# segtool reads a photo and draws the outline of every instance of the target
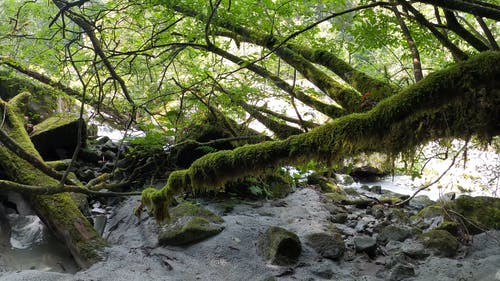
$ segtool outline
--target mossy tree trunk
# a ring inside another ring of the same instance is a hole
[[[316,159],[328,161],[339,160],[348,155],[378,151],[393,155],[414,148],[416,145],[440,138],[469,138],[474,134],[485,140],[489,140],[493,136],[500,134],[500,80],[500,52],[485,52],[471,59],[430,75],[421,81],[382,101],[370,111],[362,113],[354,113],[338,118],[307,133],[291,136],[285,140],[264,142],[259,144],[243,146],[235,149],[208,154],[198,159],[187,169],[171,173],[167,183],[161,190],[150,188],[143,192],[142,205],[149,207],[159,221],[168,218],[168,206],[174,196],[189,191],[194,193],[206,190],[219,189],[225,182],[250,175],[261,174],[270,168],[304,162],[310,159]]]
[[[25,196],[30,205],[49,228],[60,240],[64,242],[69,249],[78,265],[82,268],[87,268],[100,259],[100,251],[105,246],[105,242],[97,233],[89,222],[82,214],[68,192],[55,195],[31,195]],[[58,186],[58,181],[37,169],[33,165],[19,157],[4,145],[0,145],[0,164],[3,168],[10,179],[18,183],[39,186]],[[13,98],[8,103],[0,99],[0,110],[5,117],[3,125],[1,129],[5,132],[19,145],[26,151],[42,160],[32,143],[25,129],[20,109],[23,103],[30,95],[26,93],[22,93]]]

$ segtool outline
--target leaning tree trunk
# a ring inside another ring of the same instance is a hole
[[[64,242],[69,249],[78,265],[82,268],[87,268],[100,259],[100,250],[105,246],[105,242],[97,233],[89,222],[80,211],[68,193],[63,193],[55,195],[25,195],[26,199],[38,215],[55,235]],[[10,179],[19,183],[38,186],[54,186],[58,184],[58,180],[51,177],[42,172],[15,154],[4,145],[0,145],[0,164],[3,168]],[[28,92],[18,95],[7,102],[0,99],[0,109],[1,113],[4,117],[1,129],[5,132],[23,148],[28,152],[40,159],[42,159],[34,147],[26,131],[22,120],[20,106],[29,96]]]
[[[392,155],[413,149],[416,145],[440,138],[469,138],[476,134],[482,142],[500,134],[500,80],[500,52],[485,52],[469,60],[429,75],[425,79],[382,101],[371,110],[364,113],[355,113],[343,116],[303,134],[291,136],[284,140],[267,142],[239,147],[233,150],[225,150],[205,155],[193,162],[188,169],[172,172],[165,186],[159,190],[152,188],[145,189],[142,194],[141,205],[136,211],[138,215],[143,207],[148,207],[158,221],[168,219],[168,206],[175,196],[187,191],[195,193],[211,190],[217,190],[228,181],[250,175],[261,174],[270,168],[305,162],[310,159],[329,161],[339,160],[346,156],[367,152],[379,151]]]

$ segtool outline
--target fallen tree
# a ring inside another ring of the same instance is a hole
[[[235,149],[208,154],[195,161],[188,169],[176,171],[171,174],[166,185],[160,190],[149,188],[143,191],[141,205],[138,212],[146,205],[158,221],[168,219],[168,207],[174,196],[186,192],[198,193],[203,191],[220,189],[225,182],[250,175],[259,174],[270,168],[303,162],[310,159],[334,161],[346,156],[366,152],[380,151],[393,155],[414,148],[416,145],[440,138],[470,138],[473,134],[486,142],[500,133],[500,110],[499,106],[500,102],[500,52],[485,52],[468,60],[432,74],[397,94],[385,99],[368,112],[350,114],[336,119],[307,133],[292,136],[284,140],[264,142],[259,144],[243,146]]]
[[[69,249],[78,265],[82,268],[87,268],[101,259],[101,251],[106,243],[80,211],[68,192],[51,195],[41,195],[37,192],[21,192],[37,214],[49,228]],[[8,137],[13,140],[17,149],[23,148],[24,154],[11,150],[13,146],[5,145],[0,145],[0,163],[9,179],[20,184],[39,186],[42,190],[51,186],[59,186],[60,182],[45,171],[40,170],[36,165],[41,163],[34,161],[27,161],[22,156],[28,153],[43,163],[41,156],[34,147],[24,127],[21,108],[30,94],[24,92],[16,96],[7,102],[0,100],[0,108],[4,117],[1,129]]]

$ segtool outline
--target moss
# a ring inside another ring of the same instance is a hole
[[[455,201],[455,210],[464,216],[468,219],[472,220],[482,228],[500,229],[500,198],[486,197],[481,197],[459,196]]]
[[[435,250],[437,255],[441,255],[447,257],[451,257],[455,256],[457,252],[460,245],[456,238],[448,232],[444,230],[431,230],[427,232],[420,235],[420,239],[424,245],[424,246]]]
[[[35,126],[33,131],[31,135],[34,136],[41,134],[47,131],[48,131],[79,121],[79,117],[78,115],[68,114],[56,114],[46,119],[40,123],[36,125]]]
[[[181,204],[180,204],[174,208],[171,209],[171,214],[172,218],[174,218],[182,216],[192,216],[201,217],[209,221],[219,223],[223,223],[224,221],[221,217],[216,215],[212,212],[204,208],[202,208],[196,205],[189,202],[185,202]]]
[[[217,234],[221,232],[225,227],[209,222],[206,218],[195,216],[196,217],[186,216],[176,220],[174,224],[164,226],[159,235],[159,243],[169,245],[184,245],[202,240]]]

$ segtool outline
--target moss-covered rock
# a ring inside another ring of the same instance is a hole
[[[456,255],[460,245],[457,239],[453,235],[448,232],[444,230],[438,230],[434,229],[420,235],[419,239],[421,240],[424,246],[433,250],[436,255],[448,257],[452,257]]]
[[[164,225],[160,228],[159,239],[159,243],[163,245],[184,245],[200,241],[219,233],[225,228],[221,224],[224,220],[212,212],[206,209],[188,202],[185,202],[172,209],[171,214],[172,222]]]
[[[58,114],[44,120],[40,123],[34,126],[33,131],[30,136],[33,143],[41,155],[46,160],[54,160],[70,158],[78,143],[79,116],[68,114]],[[82,127],[81,142],[83,147],[85,147],[86,133],[86,123],[84,122]]]
[[[478,224],[479,227],[474,227],[471,225],[469,225],[475,233],[479,232],[483,229],[500,229],[500,198],[486,197],[479,197],[461,196],[455,200],[455,210],[467,218],[475,222],[474,224]]]
[[[416,218],[421,219],[426,219],[431,218],[438,217],[443,215],[443,209],[441,205],[430,205],[420,210],[416,216]]]
[[[442,223],[438,225],[435,229],[438,230],[444,230],[455,236],[458,236],[459,234],[460,229],[461,225],[456,222],[452,221],[443,221]]]
[[[296,262],[302,250],[301,244],[300,240],[296,234],[281,227],[272,226],[265,231],[259,238],[258,245],[259,254],[272,263],[278,265],[289,265]]]
[[[204,218],[195,216],[184,216],[176,220],[171,224],[165,225],[161,228],[159,236],[159,243],[162,245],[184,245],[200,241],[219,233],[225,228],[221,225],[212,223],[208,220]]]

